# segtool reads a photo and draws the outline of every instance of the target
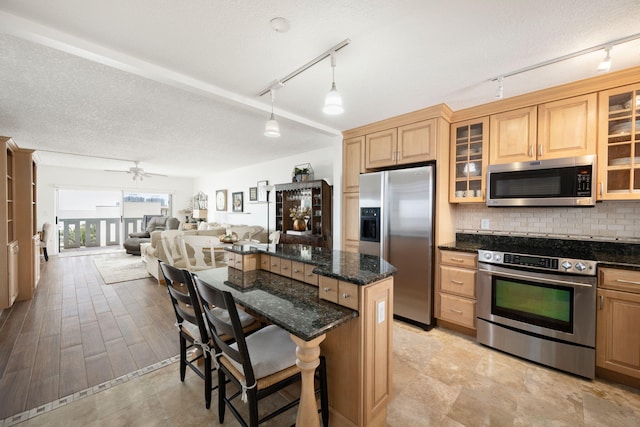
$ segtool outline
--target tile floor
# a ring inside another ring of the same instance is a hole
[[[613,384],[600,380],[589,381],[522,360],[482,346],[465,336],[439,328],[426,332],[396,321],[394,329],[394,347],[393,398],[388,409],[387,426],[417,426],[639,426],[640,422],[640,390]],[[0,421],[0,427],[18,424],[22,426],[112,426],[116,425],[183,426],[218,426],[216,403],[207,411],[204,406],[201,379],[188,371],[185,383],[179,382],[178,365],[173,358],[81,391]],[[263,426],[290,425],[296,418],[293,410]],[[228,413],[224,425],[234,427],[238,425],[232,415]],[[215,391],[211,400],[216,401]]]

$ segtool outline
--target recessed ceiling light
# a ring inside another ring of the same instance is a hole
[[[285,33],[286,32],[290,29],[290,25],[289,21],[285,18],[279,17],[275,17],[277,18],[274,18],[270,21],[271,27],[274,31],[281,33]]]

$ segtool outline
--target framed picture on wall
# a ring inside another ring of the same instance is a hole
[[[266,202],[267,200],[267,195],[266,191],[264,187],[269,184],[268,183],[268,181],[269,180],[259,181],[257,183],[258,192],[258,196],[257,201],[262,202]]]
[[[219,211],[226,211],[227,209],[227,190],[217,190],[216,193],[216,210]]]
[[[257,201],[258,199],[258,187],[249,187],[249,201]]]
[[[235,212],[243,212],[243,192],[236,192],[232,193],[232,211]]]

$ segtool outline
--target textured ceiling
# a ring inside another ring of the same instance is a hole
[[[177,176],[199,176],[210,171],[246,165],[331,145],[343,130],[443,102],[455,110],[492,101],[497,88],[490,78],[639,32],[640,0],[599,0],[478,1],[370,0],[303,2],[292,0],[269,1],[177,0],[111,0],[1,0],[0,5],[0,134],[13,137],[19,146],[58,152],[140,161],[146,171]],[[330,62],[325,60],[296,77],[276,92],[275,109],[283,136],[274,140],[261,135],[270,110],[269,96],[258,97],[259,92],[347,37],[352,43],[337,53],[336,83],[344,98],[345,114],[325,117],[320,107],[331,82]],[[595,67],[603,56],[602,51],[504,79],[504,97],[508,97],[596,75]],[[83,167],[127,169],[131,164],[40,152],[42,164],[77,165],[81,158]],[[613,47],[613,70],[640,65],[640,40]],[[292,23],[289,33],[272,31],[268,22],[279,15]]]

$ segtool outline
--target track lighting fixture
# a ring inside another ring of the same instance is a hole
[[[335,56],[335,51],[330,54],[331,59],[332,75],[332,83],[331,90],[326,94],[323,110],[324,113],[330,115],[335,115],[343,113],[342,98],[339,92],[337,91],[335,81],[335,67],[336,63]]]
[[[264,135],[268,137],[280,137],[280,132],[279,125],[274,115],[274,93],[273,89],[270,89],[271,101],[271,114],[269,119],[265,125]]]
[[[611,46],[607,46],[605,49],[606,55],[604,59],[600,63],[598,67],[598,71],[609,71],[609,70],[611,66],[611,61],[610,52],[612,48]]]
[[[504,77],[502,76],[501,76],[497,79],[498,83],[498,86],[495,98],[500,99],[504,98],[503,97],[503,81]]]

